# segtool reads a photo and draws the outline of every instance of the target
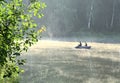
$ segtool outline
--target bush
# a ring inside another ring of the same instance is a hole
[[[41,2],[37,0],[31,0],[31,3],[30,0],[28,5],[27,3],[27,5],[23,3],[23,0],[9,0],[5,2],[6,1],[2,0],[0,2],[0,79],[2,79],[12,77],[17,77],[21,71],[22,73],[23,71],[24,70],[20,69],[19,65],[23,65],[25,62],[25,60],[21,60],[17,59],[17,56],[20,56],[22,51],[27,51],[29,46],[33,45],[34,43],[38,41],[38,36],[41,35],[41,32],[44,31],[44,26],[38,30],[36,29],[37,25],[33,19],[33,17],[37,17],[40,18],[44,16],[42,13],[42,11],[46,6],[46,4]]]

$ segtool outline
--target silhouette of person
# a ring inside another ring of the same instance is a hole
[[[87,46],[87,43],[85,41],[85,46]]]
[[[79,46],[82,46],[81,40]]]

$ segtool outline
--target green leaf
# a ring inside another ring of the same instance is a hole
[[[27,53],[28,48],[34,44],[34,43],[38,41],[37,37],[39,36],[36,30],[37,24],[34,18],[32,17],[34,16],[38,18],[40,18],[44,16],[42,13],[43,8],[47,7],[46,6],[46,4],[38,1],[39,0],[34,1],[28,5],[24,4],[23,1],[24,0],[7,0],[7,2],[3,2],[3,1],[4,0],[0,1],[0,62],[0,79],[3,78],[7,78],[5,77],[11,78],[9,77],[14,77],[18,76],[20,72],[22,72],[18,65],[25,65],[23,64],[27,61],[23,60],[19,60],[17,57],[21,55],[21,52],[26,51]],[[28,12],[29,11],[31,12]]]
[[[17,52],[12,55],[20,56],[20,53]]]
[[[20,15],[21,19],[25,19],[24,15]]]

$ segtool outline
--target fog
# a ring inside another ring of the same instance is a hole
[[[25,73],[22,74],[21,77],[20,83],[97,83],[120,83],[120,59],[120,37],[119,39],[120,33],[120,27],[119,29],[120,23],[120,0],[41,0],[47,4],[47,9],[43,10],[44,14],[44,17],[39,20],[35,18],[36,22],[39,24],[38,28],[42,25],[46,25],[46,30],[47,31],[42,34],[42,39],[45,39],[38,42],[28,50],[28,53],[23,53],[22,59],[23,58],[27,59],[27,63],[21,68],[25,69]],[[79,45],[78,41],[82,41],[82,45],[85,45],[85,41],[87,42],[88,46],[91,46],[91,49],[75,49],[75,46]],[[56,41],[51,41],[51,40],[55,40]]]
[[[56,38],[60,39],[71,38],[85,38],[89,36],[94,39],[95,38],[108,38],[112,36],[114,36],[115,40],[119,41],[119,38],[115,35],[119,35],[120,27],[119,29],[120,23],[120,0],[73,0],[41,0],[47,4],[47,8],[43,11],[45,16],[41,19],[36,21],[41,25],[43,25],[43,24],[47,27],[47,31],[43,34],[43,37],[52,39]],[[116,37],[118,38],[115,38]]]
[[[40,41],[29,49],[27,53],[23,53],[23,54],[22,58],[27,59],[27,63],[23,66],[22,67],[25,71],[21,76],[21,78],[20,83],[120,83],[120,58],[120,44],[108,44],[102,43],[88,42],[88,45],[90,45],[93,47],[90,49],[75,49],[74,47],[79,44],[78,42],[54,41],[48,41],[40,40]]]

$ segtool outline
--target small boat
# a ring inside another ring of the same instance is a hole
[[[92,47],[90,46],[79,46],[79,45],[74,48],[79,49],[90,49]]]

